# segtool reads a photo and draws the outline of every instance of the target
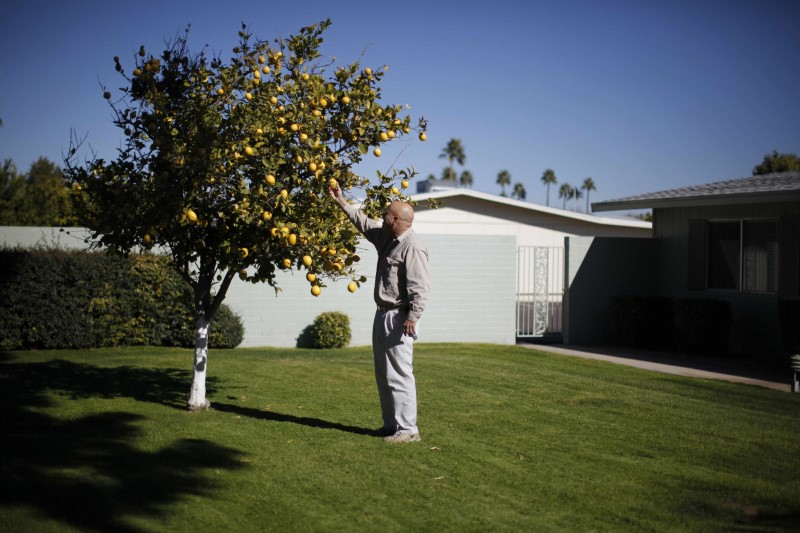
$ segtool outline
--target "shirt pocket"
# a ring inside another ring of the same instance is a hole
[[[385,260],[386,270],[384,280],[384,294],[391,299],[397,299],[400,294],[399,278],[402,262],[387,256]]]

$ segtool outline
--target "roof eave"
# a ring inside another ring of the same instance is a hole
[[[779,203],[800,201],[800,190],[782,191],[774,191],[755,193],[744,193],[721,195],[708,195],[685,198],[664,198],[634,199],[592,203],[592,211],[596,212],[664,208],[695,207],[765,203]]]

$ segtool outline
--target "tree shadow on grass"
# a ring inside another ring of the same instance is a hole
[[[355,434],[362,435],[377,436],[376,430],[354,426],[345,425],[320,419],[308,417],[301,417],[233,405],[216,402],[213,402],[212,408],[220,411],[248,417],[256,419],[280,422],[288,422],[303,425],[310,427],[324,429],[332,429]]]
[[[185,409],[191,376],[188,370],[172,368],[159,369],[129,366],[115,367],[102,367],[59,360],[37,363],[8,363],[0,367],[0,378],[12,379],[28,390],[40,391],[47,390],[66,395],[72,399],[78,399],[95,397],[108,399],[128,397],[139,401],[159,404],[178,409]],[[208,377],[206,381],[207,394],[213,395],[218,378]]]
[[[201,439],[181,439],[157,451],[143,451],[132,445],[142,433],[137,424],[145,417],[132,413],[114,412],[91,414],[73,419],[58,418],[44,411],[54,404],[44,391],[51,390],[76,398],[99,397],[111,398],[127,396],[143,401],[163,402],[165,394],[169,405],[176,403],[186,386],[185,379],[178,379],[176,372],[136,368],[102,368],[58,361],[48,363],[0,364],[0,508],[32,508],[42,518],[63,522],[81,530],[135,532],[144,530],[132,524],[131,519],[167,517],[173,504],[189,496],[211,496],[222,487],[207,475],[210,469],[237,469],[242,467],[241,452]]]

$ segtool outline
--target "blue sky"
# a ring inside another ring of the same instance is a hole
[[[116,89],[123,82],[114,70],[113,57],[118,54],[128,71],[139,44],[156,53],[166,41],[191,23],[190,44],[195,50],[205,44],[228,57],[243,21],[255,36],[266,39],[293,34],[302,26],[331,17],[322,54],[346,64],[362,56],[362,66],[390,66],[382,85],[385,104],[409,104],[412,119],[423,115],[429,122],[428,142],[403,139],[389,144],[380,160],[371,157],[356,170],[371,177],[376,169],[415,167],[423,180],[430,172],[438,176],[447,163],[438,157],[449,138],[461,138],[477,191],[500,193],[496,174],[505,169],[527,189],[528,201],[546,204],[546,190],[539,180],[546,167],[554,169],[559,182],[577,186],[590,176],[598,186],[590,198],[595,201],[744,176],[771,150],[800,153],[800,1],[550,1],[438,2],[434,0],[378,3],[309,0],[295,3],[267,1],[118,2],[110,1],[35,2],[8,0],[0,10],[0,159],[12,159],[21,172],[42,155],[61,165],[73,129],[103,157],[111,158],[122,137],[114,126],[99,83]],[[550,189],[550,206],[562,206],[555,189]]]

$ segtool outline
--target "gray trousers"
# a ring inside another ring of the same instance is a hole
[[[376,380],[380,401],[384,428],[397,432],[413,434],[419,433],[417,425],[417,404],[415,378],[413,372],[413,343],[416,337],[410,337],[403,334],[403,324],[407,317],[407,312],[403,309],[394,309],[386,311],[377,311],[373,322],[373,351]]]

